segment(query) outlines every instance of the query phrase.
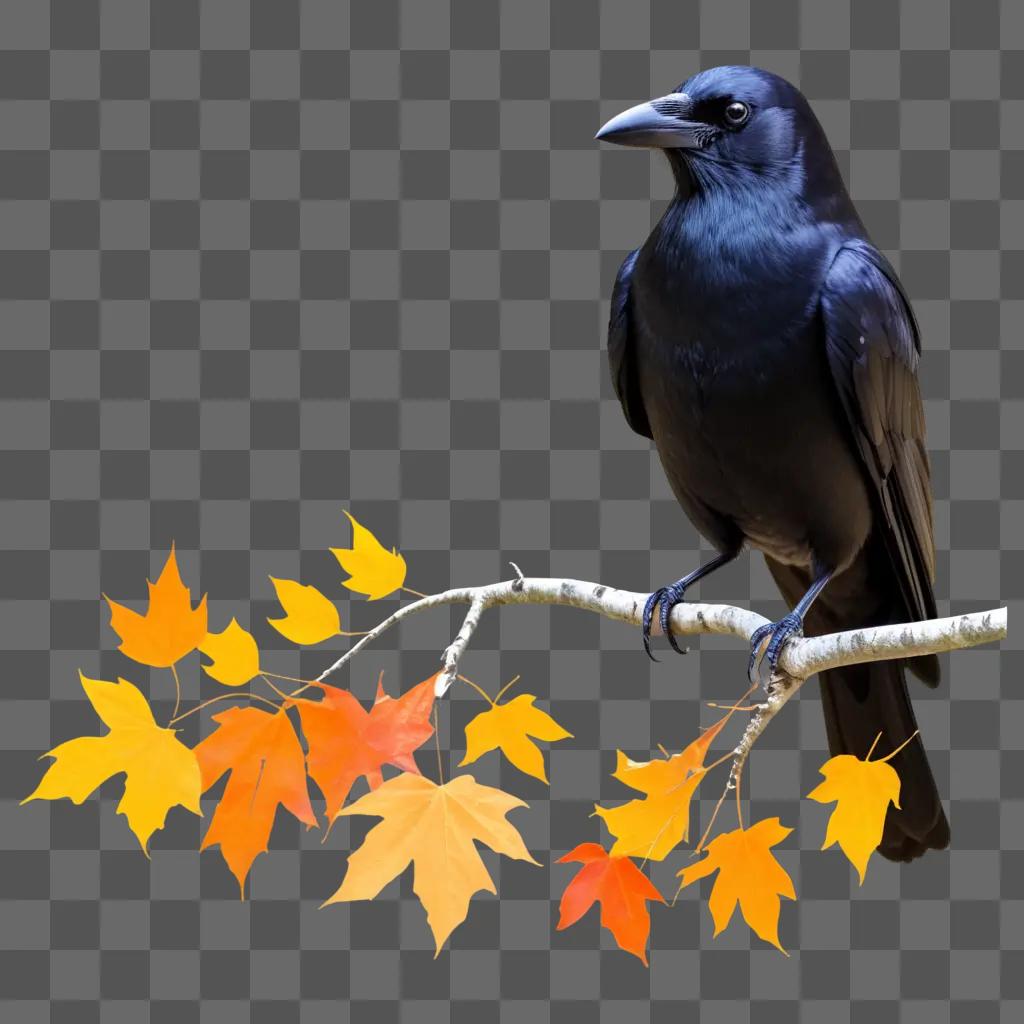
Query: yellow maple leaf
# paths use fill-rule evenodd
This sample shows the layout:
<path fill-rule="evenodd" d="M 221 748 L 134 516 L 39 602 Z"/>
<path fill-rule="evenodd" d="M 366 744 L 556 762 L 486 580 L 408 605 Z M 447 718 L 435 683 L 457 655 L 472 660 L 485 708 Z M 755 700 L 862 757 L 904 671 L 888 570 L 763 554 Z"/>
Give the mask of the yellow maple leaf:
<path fill-rule="evenodd" d="M 222 633 L 208 633 L 198 648 L 213 660 L 202 665 L 205 672 L 220 683 L 230 686 L 241 686 L 260 673 L 258 648 L 252 635 L 239 624 L 233 617 Z"/>
<path fill-rule="evenodd" d="M 369 600 L 376 600 L 387 596 L 403 586 L 407 569 L 403 556 L 393 547 L 390 552 L 381 544 L 370 530 L 358 523 L 352 515 L 345 510 L 353 528 L 352 547 L 348 549 L 338 548 L 330 549 L 345 572 L 349 573 L 350 579 L 342 581 L 343 585 L 354 592 L 366 594 Z"/>
<path fill-rule="evenodd" d="M 491 708 L 475 716 L 465 727 L 466 752 L 459 766 L 474 762 L 483 755 L 495 749 L 500 749 L 511 763 L 525 773 L 547 783 L 543 754 L 530 737 L 553 743 L 573 736 L 546 712 L 534 706 L 535 695 L 521 694 L 505 704 L 493 704 Z"/>
<path fill-rule="evenodd" d="M 476 848 L 474 840 L 507 857 L 539 864 L 530 854 L 517 830 L 505 819 L 508 811 L 527 804 L 500 790 L 478 784 L 471 775 L 459 775 L 440 787 L 423 776 L 403 772 L 339 811 L 339 815 L 373 815 L 384 819 L 370 830 L 361 846 L 349 855 L 346 874 L 340 888 L 323 904 L 372 899 L 413 862 L 414 870 L 413 890 L 424 906 L 436 946 L 435 958 L 454 929 L 465 919 L 471 897 L 478 891 L 496 892 L 495 886 Z"/>
<path fill-rule="evenodd" d="M 870 750 L 864 761 L 851 754 L 841 754 L 829 760 L 819 769 L 825 780 L 808 794 L 808 798 L 823 803 L 837 802 L 830 816 L 822 850 L 837 843 L 858 872 L 859 884 L 863 884 L 868 861 L 882 839 L 884 824 L 890 802 L 899 809 L 900 778 L 888 762 L 903 746 L 881 759 L 870 761 Z"/>
<path fill-rule="evenodd" d="M 791 878 L 771 852 L 771 848 L 789 835 L 793 829 L 782 826 L 778 817 L 773 817 L 756 822 L 746 829 L 742 828 L 716 836 L 705 848 L 707 856 L 677 873 L 682 878 L 680 888 L 718 871 L 708 904 L 715 924 L 715 937 L 728 925 L 737 903 L 746 922 L 761 939 L 771 943 L 788 956 L 778 939 L 778 922 L 781 906 L 780 895 L 795 900 L 795 892 Z"/>
<path fill-rule="evenodd" d="M 621 751 L 617 751 L 617 764 L 613 777 L 646 795 L 614 808 L 605 808 L 595 804 L 595 813 L 602 817 L 607 827 L 616 840 L 610 852 L 610 856 L 637 856 L 647 860 L 661 861 L 682 841 L 688 839 L 689 813 L 692 796 L 704 775 L 703 762 L 710 745 L 728 719 L 727 714 L 679 753 L 670 757 L 643 762 L 632 761 Z"/>
<path fill-rule="evenodd" d="M 336 606 L 313 585 L 304 585 L 296 581 L 269 577 L 286 616 L 278 619 L 268 618 L 268 623 L 289 640 L 300 645 L 315 645 L 338 634 L 341 630 L 341 622 Z"/>
<path fill-rule="evenodd" d="M 111 613 L 110 625 L 121 639 L 120 651 L 137 662 L 153 667 L 169 667 L 196 648 L 205 636 L 207 629 L 207 607 L 205 594 L 194 610 L 191 605 L 190 591 L 182 582 L 176 560 L 174 544 L 156 584 L 148 581 L 149 605 L 145 616 L 106 597 Z"/>
<path fill-rule="evenodd" d="M 158 727 L 144 694 L 130 682 L 121 678 L 117 683 L 90 679 L 79 673 L 82 685 L 96 713 L 109 728 L 107 735 L 78 737 L 65 742 L 41 756 L 55 759 L 36 788 L 21 804 L 36 799 L 54 800 L 65 797 L 80 805 L 97 787 L 117 773 L 125 773 L 125 788 L 117 809 L 126 819 L 148 857 L 148 843 L 153 833 L 163 828 L 168 810 L 178 804 L 200 816 L 201 775 L 194 752 L 176 738 L 176 730 Z"/>

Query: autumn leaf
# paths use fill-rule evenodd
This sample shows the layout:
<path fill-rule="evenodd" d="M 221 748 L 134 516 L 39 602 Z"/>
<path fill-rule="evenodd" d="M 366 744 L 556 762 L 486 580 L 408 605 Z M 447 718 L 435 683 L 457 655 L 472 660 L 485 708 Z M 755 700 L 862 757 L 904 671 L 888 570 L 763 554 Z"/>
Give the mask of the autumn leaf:
<path fill-rule="evenodd" d="M 598 843 L 583 843 L 559 859 L 558 863 L 579 862 L 584 865 L 564 890 L 560 903 L 560 916 L 557 929 L 562 930 L 572 925 L 585 915 L 596 900 L 601 903 L 601 925 L 611 932 L 620 948 L 634 954 L 647 966 L 646 947 L 650 929 L 650 918 L 647 902 L 653 900 L 666 903 L 659 891 L 629 857 L 610 856 Z"/>
<path fill-rule="evenodd" d="M 829 820 L 822 850 L 837 843 L 858 872 L 859 884 L 863 884 L 868 861 L 882 839 L 884 824 L 890 802 L 899 809 L 900 778 L 888 762 L 903 746 L 883 758 L 871 762 L 869 753 L 864 761 L 851 754 L 842 754 L 828 760 L 819 771 L 825 778 L 807 797 L 821 803 L 837 802 Z"/>
<path fill-rule="evenodd" d="M 349 573 L 350 579 L 342 581 L 344 586 L 355 592 L 366 594 L 370 601 L 385 597 L 404 585 L 407 570 L 404 558 L 393 547 L 390 552 L 382 546 L 372 532 L 357 522 L 353 516 L 346 511 L 353 529 L 352 548 L 330 548 L 345 572 Z"/>
<path fill-rule="evenodd" d="M 341 630 L 341 622 L 336 606 L 312 585 L 304 585 L 296 581 L 269 577 L 274 587 L 285 616 L 278 619 L 268 618 L 267 622 L 287 639 L 296 644 L 305 646 L 318 644 L 338 634 Z"/>
<path fill-rule="evenodd" d="M 207 634 L 207 607 L 205 594 L 196 607 L 192 609 L 190 591 L 182 582 L 176 560 L 174 544 L 156 584 L 148 581 L 149 603 L 147 613 L 143 615 L 106 597 L 111 613 L 110 625 L 121 639 L 120 651 L 137 662 L 153 667 L 169 667 L 196 648 Z"/>
<path fill-rule="evenodd" d="M 350 855 L 342 886 L 322 905 L 375 898 L 384 887 L 414 863 L 413 889 L 423 904 L 436 945 L 435 958 L 455 928 L 465 919 L 471 897 L 478 891 L 497 892 L 475 845 L 474 840 L 505 856 L 535 864 L 518 831 L 505 819 L 509 810 L 528 805 L 501 790 L 478 784 L 471 775 L 461 775 L 440 786 L 421 776 L 404 773 L 389 780 L 340 811 L 341 815 L 373 815 L 384 819 L 370 830 L 361 846 Z"/>
<path fill-rule="evenodd" d="M 679 871 L 681 888 L 718 871 L 708 904 L 715 924 L 715 937 L 727 926 L 738 901 L 743 916 L 750 928 L 763 940 L 771 943 L 788 956 L 778 940 L 778 923 L 782 896 L 792 899 L 796 898 L 792 880 L 771 852 L 771 848 L 788 836 L 793 830 L 781 825 L 778 817 L 760 820 L 746 829 L 740 828 L 717 836 L 707 844 L 705 858 Z"/>
<path fill-rule="evenodd" d="M 222 684 L 230 686 L 242 686 L 260 673 L 259 652 L 254 638 L 233 618 L 222 633 L 207 633 L 198 648 L 214 661 L 201 665 L 206 673 Z"/>
<path fill-rule="evenodd" d="M 681 752 L 670 757 L 643 762 L 632 761 L 621 751 L 617 751 L 617 765 L 613 777 L 646 795 L 614 808 L 605 808 L 595 804 L 595 813 L 602 817 L 609 831 L 617 839 L 610 852 L 613 857 L 635 856 L 660 862 L 682 841 L 688 839 L 690 801 L 704 775 L 703 762 L 710 745 L 728 720 L 727 714 Z"/>
<path fill-rule="evenodd" d="M 117 683 L 86 678 L 80 671 L 80 680 L 93 709 L 110 730 L 106 735 L 78 737 L 62 743 L 43 755 L 54 759 L 34 792 L 20 803 L 41 799 L 53 800 L 65 797 L 80 805 L 97 787 L 116 774 L 125 773 L 124 792 L 116 811 L 124 815 L 148 857 L 148 843 L 153 833 L 164 827 L 167 812 L 177 804 L 200 816 L 200 772 L 194 752 L 177 739 L 175 730 L 158 727 L 144 694 L 130 682 L 120 678 Z"/>
<path fill-rule="evenodd" d="M 234 707 L 212 716 L 219 728 L 194 748 L 201 772 L 203 793 L 226 772 L 231 772 L 224 791 L 200 847 L 201 851 L 219 842 L 225 860 L 238 881 L 243 899 L 245 879 L 255 858 L 266 849 L 278 807 L 282 806 L 310 828 L 318 824 L 308 796 L 304 753 L 288 715 L 283 709 L 275 713 L 252 707 Z"/>
<path fill-rule="evenodd" d="M 325 796 L 328 822 L 333 822 L 358 776 L 365 776 L 372 790 L 382 783 L 381 767 L 385 764 L 391 764 L 406 772 L 419 773 L 413 754 L 434 732 L 429 718 L 433 706 L 435 674 L 394 700 L 385 693 L 380 678 L 375 702 L 368 712 L 349 691 L 324 684 L 317 684 L 324 694 L 322 701 L 295 699 L 308 747 L 308 771 Z"/>
<path fill-rule="evenodd" d="M 549 742 L 555 742 L 572 736 L 546 712 L 534 706 L 535 695 L 522 694 L 504 704 L 493 704 L 491 708 L 475 716 L 465 727 L 466 752 L 459 766 L 471 763 L 492 750 L 500 749 L 507 759 L 523 772 L 547 783 L 543 754 L 530 737 Z"/>

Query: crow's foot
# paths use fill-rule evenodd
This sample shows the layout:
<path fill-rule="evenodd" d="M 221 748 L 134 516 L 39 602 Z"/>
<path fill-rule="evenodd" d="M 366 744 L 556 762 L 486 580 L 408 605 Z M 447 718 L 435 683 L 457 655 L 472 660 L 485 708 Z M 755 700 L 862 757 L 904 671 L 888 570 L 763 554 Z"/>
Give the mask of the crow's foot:
<path fill-rule="evenodd" d="M 803 636 L 803 617 L 791 612 L 775 623 L 766 624 L 754 632 L 751 637 L 751 653 L 748 668 L 748 676 L 752 684 L 759 684 L 766 689 L 776 670 L 784 645 L 792 638 Z M 763 653 L 761 648 L 765 638 L 771 636 Z"/>
<path fill-rule="evenodd" d="M 672 610 L 676 605 L 684 600 L 685 591 L 693 580 L 689 578 L 684 578 L 666 587 L 659 588 L 648 596 L 643 612 L 642 625 L 642 635 L 644 648 L 651 660 L 658 661 L 651 651 L 650 642 L 650 633 L 655 605 L 660 606 L 659 617 L 661 628 L 671 647 L 680 654 L 686 654 L 688 650 L 679 647 L 675 637 L 670 631 L 670 619 Z"/>

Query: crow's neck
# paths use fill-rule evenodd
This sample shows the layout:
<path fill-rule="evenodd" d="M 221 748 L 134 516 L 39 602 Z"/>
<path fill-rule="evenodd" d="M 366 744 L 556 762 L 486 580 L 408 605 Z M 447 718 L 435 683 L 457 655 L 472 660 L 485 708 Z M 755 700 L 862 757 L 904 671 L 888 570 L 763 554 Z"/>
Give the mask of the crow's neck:
<path fill-rule="evenodd" d="M 684 151 L 671 149 L 663 151 L 668 160 L 676 185 L 673 203 L 682 204 L 692 200 L 697 206 L 731 218 L 752 212 L 788 222 L 833 223 L 840 225 L 860 225 L 833 152 L 825 145 L 815 147 L 799 146 L 790 160 L 776 164 L 756 166 L 722 161 L 708 155 L 684 155 Z"/>
<path fill-rule="evenodd" d="M 751 175 L 728 175 L 729 181 L 695 181 L 687 195 L 680 189 L 669 204 L 654 233 L 655 254 L 676 271 L 685 264 L 698 278 L 709 272 L 716 276 L 729 269 L 758 277 L 758 269 L 772 272 L 784 258 L 785 253 L 793 244 L 794 236 L 807 231 L 814 223 L 813 211 L 797 196 L 770 181 Z"/>
<path fill-rule="evenodd" d="M 696 180 L 689 194 L 677 193 L 653 232 L 646 249 L 645 277 L 675 308 L 680 316 L 701 324 L 703 331 L 723 338 L 737 332 L 738 338 L 750 332 L 752 323 L 772 333 L 805 319 L 832 250 L 847 227 L 817 219 L 815 209 L 774 180 L 752 174 L 731 176 L 729 181 Z"/>

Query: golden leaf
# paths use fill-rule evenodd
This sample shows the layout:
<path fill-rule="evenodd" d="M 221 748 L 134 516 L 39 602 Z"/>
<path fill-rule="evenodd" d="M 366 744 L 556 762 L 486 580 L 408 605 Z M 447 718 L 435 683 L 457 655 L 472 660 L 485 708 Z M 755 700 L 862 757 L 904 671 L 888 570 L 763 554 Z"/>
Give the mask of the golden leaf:
<path fill-rule="evenodd" d="M 407 570 L 404 558 L 393 547 L 390 552 L 383 547 L 371 531 L 359 523 L 346 511 L 353 529 L 352 548 L 330 548 L 343 570 L 350 574 L 350 579 L 342 581 L 344 586 L 355 592 L 366 594 L 369 600 L 376 600 L 387 596 L 403 586 Z"/>
<path fill-rule="evenodd" d="M 268 623 L 290 641 L 300 645 L 315 645 L 338 634 L 341 630 L 341 622 L 336 606 L 313 585 L 304 585 L 296 581 L 269 577 L 275 589 L 278 600 L 286 614 L 280 619 L 267 618 Z"/>
<path fill-rule="evenodd" d="M 657 861 L 663 860 L 681 841 L 688 839 L 690 801 L 704 774 L 703 762 L 711 743 L 729 719 L 727 714 L 681 752 L 668 758 L 639 762 L 632 761 L 621 751 L 617 751 L 617 765 L 613 777 L 646 795 L 614 808 L 595 807 L 595 813 L 602 817 L 616 841 L 610 852 L 611 856 L 634 856 Z"/>
<path fill-rule="evenodd" d="M 243 685 L 260 673 L 259 652 L 255 641 L 251 634 L 239 625 L 234 617 L 222 633 L 208 633 L 198 648 L 214 660 L 202 666 L 208 675 L 224 685 L 233 686 Z"/>
<path fill-rule="evenodd" d="M 807 797 L 821 803 L 837 802 L 828 823 L 823 850 L 837 843 L 858 872 L 859 884 L 863 883 L 869 859 L 881 841 L 885 820 L 890 802 L 899 809 L 900 778 L 887 761 L 898 751 L 894 751 L 885 758 L 873 761 L 845 754 L 831 758 L 819 769 L 825 779 Z"/>
<path fill-rule="evenodd" d="M 195 753 L 176 738 L 176 730 L 158 727 L 143 692 L 123 678 L 116 683 L 86 678 L 80 671 L 80 679 L 90 703 L 110 731 L 105 735 L 78 737 L 62 743 L 43 755 L 55 759 L 33 793 L 20 803 L 41 799 L 53 800 L 65 797 L 80 805 L 99 785 L 118 773 L 125 773 L 125 790 L 116 810 L 124 816 L 148 857 L 148 843 L 153 833 L 164 827 L 167 812 L 177 804 L 200 816 L 201 776 Z"/>
<path fill-rule="evenodd" d="M 471 775 L 459 775 L 440 787 L 423 776 L 404 773 L 389 780 L 340 811 L 339 815 L 374 815 L 384 819 L 368 832 L 363 844 L 349 855 L 346 875 L 339 889 L 323 904 L 375 898 L 384 887 L 413 863 L 415 867 L 413 889 L 425 908 L 436 946 L 435 958 L 452 932 L 465 919 L 471 897 L 478 891 L 497 892 L 475 845 L 477 840 L 499 854 L 537 864 L 525 846 L 519 832 L 504 818 L 511 809 L 527 805 L 522 801 L 498 789 L 478 784 Z"/>
<path fill-rule="evenodd" d="M 534 706 L 535 695 L 521 694 L 505 704 L 496 704 L 473 718 L 465 728 L 466 752 L 459 766 L 473 762 L 491 750 L 500 749 L 510 762 L 526 774 L 547 782 L 543 754 L 530 737 L 549 742 L 555 742 L 573 736 L 546 712 Z"/>

